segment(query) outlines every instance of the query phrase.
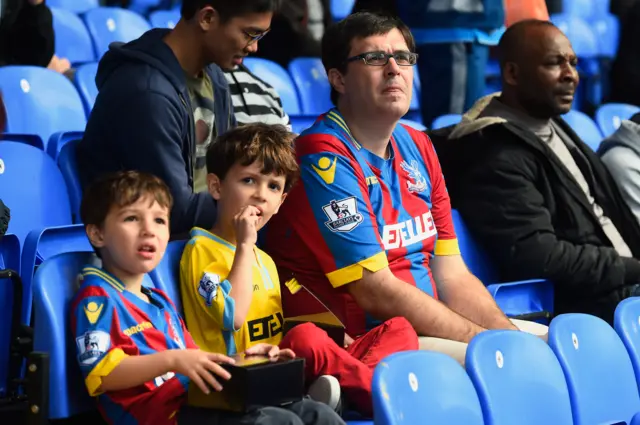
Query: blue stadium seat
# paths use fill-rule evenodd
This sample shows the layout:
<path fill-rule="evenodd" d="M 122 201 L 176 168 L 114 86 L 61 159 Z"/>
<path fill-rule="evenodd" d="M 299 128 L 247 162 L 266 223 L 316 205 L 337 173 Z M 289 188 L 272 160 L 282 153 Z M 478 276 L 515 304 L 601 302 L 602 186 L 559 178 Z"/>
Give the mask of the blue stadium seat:
<path fill-rule="evenodd" d="M 154 9 L 159 7 L 163 0 L 130 0 L 127 7 L 130 10 L 141 15 L 146 16 L 151 9 Z"/>
<path fill-rule="evenodd" d="M 449 126 L 458 124 L 462 120 L 462 115 L 456 114 L 448 114 L 439 117 L 434 120 L 431 127 L 434 130 Z"/>
<path fill-rule="evenodd" d="M 420 131 L 424 131 L 428 128 L 419 122 L 414 121 L 406 119 L 401 119 L 399 123 L 407 125 L 415 129 Z"/>
<path fill-rule="evenodd" d="M 313 125 L 318 117 L 296 116 L 290 116 L 292 128 L 292 132 L 299 134 Z"/>
<path fill-rule="evenodd" d="M 159 10 L 152 12 L 149 16 L 149 21 L 152 27 L 157 28 L 164 28 L 173 29 L 179 20 L 180 18 L 180 10 Z"/>
<path fill-rule="evenodd" d="M 72 12 L 77 14 L 81 14 L 91 9 L 99 7 L 99 0 L 47 0 L 46 2 L 47 6 L 56 8 L 65 9 Z"/>
<path fill-rule="evenodd" d="M 632 105 L 616 103 L 608 103 L 600 106 L 596 112 L 596 121 L 601 130 L 604 137 L 608 137 L 611 135 L 620 127 L 621 121 L 631 118 L 636 113 L 640 112 L 640 107 Z"/>
<path fill-rule="evenodd" d="M 469 270 L 485 284 L 498 305 L 507 316 L 512 317 L 528 314 L 539 314 L 543 312 L 553 313 L 554 305 L 554 292 L 552 283 L 546 280 L 536 279 L 506 283 L 499 282 L 498 275 L 485 252 L 479 247 L 466 226 L 458 210 L 452 210 L 452 219 L 462 256 Z M 545 318 L 536 319 L 546 324 Z"/>
<path fill-rule="evenodd" d="M 442 353 L 423 351 L 410 351 L 393 354 L 387 357 L 375 368 L 372 385 L 375 425 L 425 425 L 429 424 L 440 425 L 450 424 L 483 425 L 482 411 L 479 400 L 472 383 L 462 367 L 452 358 Z"/>
<path fill-rule="evenodd" d="M 51 136 L 57 132 L 64 131 L 83 131 L 86 124 L 86 118 L 80 97 L 72 83 L 63 75 L 45 68 L 26 66 L 8 66 L 0 68 L 0 92 L 2 92 L 7 114 L 7 132 L 38 135 L 41 139 L 45 148 Z"/>
<path fill-rule="evenodd" d="M 637 384 L 640 388 L 640 297 L 632 297 L 624 300 L 619 303 L 616 309 L 614 317 L 614 327 L 619 336 L 626 348 L 630 358 L 635 374 Z"/>
<path fill-rule="evenodd" d="M 564 425 L 573 425 L 570 397 L 563 372 L 553 352 L 543 340 L 536 336 L 523 332 L 499 330 L 483 332 L 472 339 L 466 352 L 465 367 L 477 391 L 483 409 L 485 425 L 539 425 L 543 424 Z"/>
<path fill-rule="evenodd" d="M 348 16 L 351 12 L 353 8 L 355 0 L 330 0 L 330 8 L 331 14 L 334 20 L 337 21 L 341 20 Z"/>
<path fill-rule="evenodd" d="M 86 27 L 80 17 L 75 13 L 69 10 L 59 8 L 51 7 L 51 11 L 53 16 L 53 25 L 55 36 L 55 54 L 61 58 L 66 58 L 74 65 L 82 63 L 91 62 L 95 60 L 95 54 L 90 36 Z"/>
<path fill-rule="evenodd" d="M 595 3 L 608 3 L 608 0 L 563 0 L 562 9 L 564 13 L 570 16 L 574 16 L 579 17 L 584 19 L 591 18 L 595 11 Z"/>
<path fill-rule="evenodd" d="M 63 146 L 58 156 L 58 165 L 68 190 L 73 223 L 80 223 L 80 206 L 82 198 L 82 192 L 76 160 L 76 148 L 79 142 L 79 138 L 71 141 Z"/>
<path fill-rule="evenodd" d="M 33 290 L 35 316 L 34 333 L 34 350 L 50 353 L 50 396 L 49 419 L 63 419 L 95 409 L 95 403 L 88 395 L 77 363 L 75 342 L 70 327 L 71 301 L 79 285 L 79 275 L 83 267 L 92 261 L 92 254 L 85 252 L 72 252 L 57 255 L 45 261 L 38 269 L 35 275 Z M 154 286 L 147 276 L 142 283 L 147 286 Z"/>
<path fill-rule="evenodd" d="M 151 28 L 149 24 L 143 17 L 132 11 L 119 8 L 101 7 L 88 11 L 84 16 L 85 25 L 86 24 L 93 41 L 97 59 L 101 57 L 108 50 L 109 46 L 112 42 L 129 42 L 139 37 Z"/>
<path fill-rule="evenodd" d="M 620 24 L 618 19 L 616 16 L 609 13 L 603 13 L 595 16 L 588 20 L 597 38 L 599 49 L 599 54 L 604 57 L 612 59 L 615 57 L 618 47 L 620 32 Z"/>
<path fill-rule="evenodd" d="M 289 72 L 297 88 L 301 107 L 302 115 L 317 116 L 326 112 L 333 107 L 330 97 L 330 85 L 325 71 L 320 58 L 296 58 L 291 61 L 288 67 Z"/>
<path fill-rule="evenodd" d="M 175 304 L 179 312 L 182 312 L 182 307 L 180 291 L 180 261 L 184 247 L 187 241 L 181 240 L 170 242 L 161 262 L 149 275 L 157 288 L 164 291 Z"/>
<path fill-rule="evenodd" d="M 9 279 L 2 279 L 0 282 L 0 398 L 4 398 L 7 394 L 10 346 L 14 308 L 14 287 L 13 282 Z M 11 234 L 8 234 L 0 239 L 0 270 L 9 269 L 19 272 L 20 268 L 20 242 L 16 236 Z"/>
<path fill-rule="evenodd" d="M 638 387 L 634 377 L 633 366 L 624 345 L 612 327 L 600 318 L 584 314 L 565 314 L 555 317 L 549 328 L 549 345 L 555 353 L 562 367 L 569 389 L 575 425 L 585 425 L 619 423 L 629 423 L 636 413 L 640 411 L 640 397 Z"/>
<path fill-rule="evenodd" d="M 290 116 L 296 116 L 301 114 L 297 91 L 294 83 L 287 71 L 278 64 L 272 61 L 260 58 L 246 58 L 243 63 L 252 73 L 273 87 L 280 96 L 285 112 Z"/>
<path fill-rule="evenodd" d="M 83 224 L 78 225 L 58 226 L 32 230 L 28 235 L 26 239 L 22 250 L 20 275 L 22 279 L 24 291 L 22 310 L 22 323 L 30 324 L 32 305 L 32 299 L 31 295 L 33 278 L 35 272 L 42 262 L 49 258 L 61 253 L 72 252 L 93 252 L 93 249 L 88 239 Z"/>
<path fill-rule="evenodd" d="M 603 138 L 601 131 L 594 121 L 587 115 L 582 112 L 574 110 L 572 110 L 563 116 L 563 118 L 582 140 L 595 152 L 598 148 Z"/>
<path fill-rule="evenodd" d="M 93 107 L 98 94 L 98 91 L 95 80 L 98 68 L 98 62 L 84 64 L 77 68 L 74 78 L 74 83 L 81 96 L 83 103 L 86 116 L 88 118 Z"/>

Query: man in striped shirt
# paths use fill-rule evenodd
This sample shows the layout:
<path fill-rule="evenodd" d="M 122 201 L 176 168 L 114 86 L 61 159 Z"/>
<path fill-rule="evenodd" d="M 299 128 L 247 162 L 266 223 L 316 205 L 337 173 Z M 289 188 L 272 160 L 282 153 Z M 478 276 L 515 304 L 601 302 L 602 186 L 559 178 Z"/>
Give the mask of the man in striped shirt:
<path fill-rule="evenodd" d="M 291 131 L 291 125 L 289 117 L 284 110 L 282 104 L 280 97 L 274 88 L 250 72 L 248 68 L 242 64 L 233 69 L 224 71 L 231 92 L 234 114 L 239 125 L 256 122 L 262 122 L 268 124 L 280 124 L 285 125 Z"/>

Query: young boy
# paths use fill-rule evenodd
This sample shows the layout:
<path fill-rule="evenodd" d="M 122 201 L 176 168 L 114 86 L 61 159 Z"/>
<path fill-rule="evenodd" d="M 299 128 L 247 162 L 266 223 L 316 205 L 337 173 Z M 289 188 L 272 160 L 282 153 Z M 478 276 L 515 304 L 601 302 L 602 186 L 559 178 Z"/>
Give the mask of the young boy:
<path fill-rule="evenodd" d="M 209 147 L 206 155 L 209 191 L 218 204 L 216 223 L 210 231 L 194 228 L 181 260 L 181 290 L 187 323 L 197 344 L 208 350 L 232 355 L 238 352 L 259 353 L 270 352 L 277 353 L 279 349 L 292 349 L 296 355 L 305 359 L 307 382 L 313 382 L 323 375 L 335 375 L 348 400 L 361 414 L 372 416 L 371 385 L 373 370 L 381 359 L 394 352 L 418 348 L 418 337 L 405 318 L 392 318 L 355 341 L 348 339 L 342 348 L 328 337 L 327 333 L 311 323 L 296 326 L 283 338 L 283 315 L 280 292 L 280 283 L 274 262 L 268 255 L 256 247 L 257 233 L 278 210 L 297 177 L 298 167 L 293 149 L 293 134 L 280 125 L 271 126 L 257 123 L 243 126 L 227 132 Z M 333 404 L 330 395 L 336 392 L 331 388 L 322 395 L 318 394 L 329 381 L 319 379 L 315 398 Z M 310 210 L 300 214 L 313 214 Z"/>
<path fill-rule="evenodd" d="M 86 190 L 81 207 L 81 216 L 91 243 L 102 260 L 102 268 L 87 266 L 83 271 L 83 282 L 72 303 L 72 327 L 77 348 L 77 360 L 84 375 L 87 388 L 91 396 L 97 396 L 100 411 L 108 423 L 153 424 L 263 424 L 272 423 L 299 424 L 295 415 L 283 409 L 260 409 L 245 415 L 239 415 L 207 410 L 203 421 L 190 420 L 190 409 L 183 409 L 188 381 L 192 381 L 205 392 L 222 389 L 221 383 L 231 377 L 219 364 L 234 362 L 225 355 L 199 350 L 184 325 L 174 305 L 162 291 L 142 286 L 144 275 L 156 267 L 161 260 L 169 239 L 169 212 L 172 206 L 172 199 L 168 187 L 157 177 L 129 170 L 115 174 L 98 181 Z M 318 418 L 326 418 L 313 424 L 344 424 L 328 407 L 317 403 Z"/>

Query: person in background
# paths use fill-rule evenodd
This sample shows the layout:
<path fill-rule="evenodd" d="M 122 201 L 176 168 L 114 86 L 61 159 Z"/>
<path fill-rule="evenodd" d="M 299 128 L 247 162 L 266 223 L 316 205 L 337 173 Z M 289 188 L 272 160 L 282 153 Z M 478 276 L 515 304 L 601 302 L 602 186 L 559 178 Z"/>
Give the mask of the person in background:
<path fill-rule="evenodd" d="M 225 76 L 229 85 L 235 118 L 239 125 L 256 122 L 260 122 L 268 124 L 280 124 L 285 126 L 291 131 L 291 125 L 289 117 L 284 110 L 280 97 L 274 88 L 251 72 L 243 63 L 230 70 L 224 70 Z"/>
<path fill-rule="evenodd" d="M 560 117 L 571 110 L 579 80 L 577 58 L 567 37 L 549 21 L 525 20 L 510 26 L 500 40 L 499 51 L 503 91 L 500 95 L 480 99 L 456 127 L 429 132 L 438 153 L 453 205 L 463 216 L 470 230 L 485 249 L 503 282 L 533 279 L 547 279 L 553 283 L 555 296 L 554 313 L 580 312 L 596 315 L 612 323 L 615 308 L 622 299 L 640 294 L 640 227 L 603 162 Z"/>
<path fill-rule="evenodd" d="M 602 141 L 598 150 L 598 154 L 606 166 L 616 182 L 625 200 L 638 221 L 640 222 L 640 113 L 637 113 L 628 120 L 623 120 L 620 127 L 614 134 Z"/>
<path fill-rule="evenodd" d="M 205 148 L 218 136 L 236 125 L 228 84 L 221 68 L 231 69 L 240 64 L 247 55 L 256 51 L 258 42 L 269 30 L 273 13 L 280 5 L 280 0 L 183 0 L 181 10 L 181 18 L 174 29 L 153 29 L 131 42 L 121 46 L 112 46 L 100 62 L 96 80 L 99 92 L 82 140 L 77 147 L 80 180 L 84 188 L 102 175 L 120 170 L 135 169 L 156 175 L 168 183 L 175 201 L 171 214 L 172 237 L 184 236 L 194 226 L 212 227 L 216 213 L 214 200 L 206 190 Z"/>

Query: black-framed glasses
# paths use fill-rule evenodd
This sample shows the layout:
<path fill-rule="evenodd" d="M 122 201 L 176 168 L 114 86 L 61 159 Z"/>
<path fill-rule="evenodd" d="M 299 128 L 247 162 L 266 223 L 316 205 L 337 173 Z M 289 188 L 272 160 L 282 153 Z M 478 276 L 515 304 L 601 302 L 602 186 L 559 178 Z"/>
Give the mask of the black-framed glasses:
<path fill-rule="evenodd" d="M 347 58 L 345 62 L 352 62 L 362 60 L 366 65 L 375 66 L 384 66 L 388 64 L 390 58 L 393 58 L 399 66 L 414 66 L 417 62 L 418 54 L 406 51 L 400 51 L 392 53 L 387 53 L 379 51 L 377 52 L 367 52 Z"/>
<path fill-rule="evenodd" d="M 252 44 L 258 41 L 264 37 L 270 30 L 271 29 L 267 29 L 267 30 L 260 32 L 255 32 L 244 30 L 242 30 L 248 40 L 248 45 Z"/>

